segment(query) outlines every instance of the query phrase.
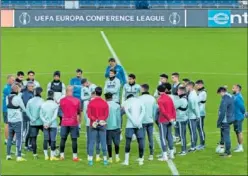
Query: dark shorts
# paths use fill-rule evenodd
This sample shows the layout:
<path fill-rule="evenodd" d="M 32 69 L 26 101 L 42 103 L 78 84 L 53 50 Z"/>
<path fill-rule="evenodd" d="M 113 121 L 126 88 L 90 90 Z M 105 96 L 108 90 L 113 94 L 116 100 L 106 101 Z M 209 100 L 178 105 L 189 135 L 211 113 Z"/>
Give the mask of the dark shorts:
<path fill-rule="evenodd" d="M 242 132 L 242 126 L 243 120 L 235 120 L 234 123 L 234 131 L 238 134 Z"/>
<path fill-rule="evenodd" d="M 56 141 L 57 129 L 58 128 L 51 128 L 45 129 L 45 127 L 43 131 L 44 133 L 44 140 L 49 140 L 50 139 L 52 141 Z"/>
<path fill-rule="evenodd" d="M 7 112 L 3 112 L 3 120 L 5 124 L 8 124 L 8 117 Z"/>
<path fill-rule="evenodd" d="M 42 125 L 40 126 L 30 126 L 30 137 L 37 137 L 39 133 L 39 130 L 43 131 L 43 126 Z"/>
<path fill-rule="evenodd" d="M 61 126 L 61 129 L 60 134 L 61 138 L 67 138 L 70 132 L 71 138 L 78 138 L 79 136 L 79 127 L 77 126 Z"/>
<path fill-rule="evenodd" d="M 115 145 L 119 145 L 120 143 L 120 136 L 121 130 L 119 129 L 115 129 L 117 130 L 107 130 L 107 145 L 112 145 L 112 140 Z"/>
<path fill-rule="evenodd" d="M 137 138 L 144 138 L 144 131 L 142 127 L 141 129 L 135 128 L 126 128 L 126 130 L 125 134 L 126 138 L 132 138 L 133 134 L 135 134 Z"/>

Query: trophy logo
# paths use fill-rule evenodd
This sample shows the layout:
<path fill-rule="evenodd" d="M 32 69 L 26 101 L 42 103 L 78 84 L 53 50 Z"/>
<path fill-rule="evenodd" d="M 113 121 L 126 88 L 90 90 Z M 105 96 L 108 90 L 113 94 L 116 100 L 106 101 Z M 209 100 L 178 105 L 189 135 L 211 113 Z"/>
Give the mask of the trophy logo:
<path fill-rule="evenodd" d="M 169 19 L 170 23 L 173 25 L 177 25 L 180 21 L 180 15 L 176 12 L 174 12 L 170 14 Z"/>
<path fill-rule="evenodd" d="M 22 25 L 28 25 L 26 24 L 30 23 L 31 18 L 29 14 L 27 12 L 23 12 L 19 17 L 19 20 Z"/>

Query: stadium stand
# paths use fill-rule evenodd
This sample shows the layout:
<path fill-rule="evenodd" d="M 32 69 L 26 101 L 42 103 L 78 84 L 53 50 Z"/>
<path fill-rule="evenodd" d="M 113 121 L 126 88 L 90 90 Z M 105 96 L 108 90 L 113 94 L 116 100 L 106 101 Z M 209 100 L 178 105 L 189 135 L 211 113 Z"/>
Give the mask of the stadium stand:
<path fill-rule="evenodd" d="M 238 0 L 79 0 L 80 8 L 85 9 L 89 8 L 90 9 L 99 9 L 103 8 L 104 9 L 108 8 L 113 9 L 117 8 L 120 9 L 131 9 L 135 8 L 140 9 L 148 8 L 153 9 L 160 9 L 183 8 L 241 8 L 245 6 Z M 64 0 L 39 0 L 33 1 L 27 0 L 1 0 L 1 7 L 4 9 L 28 9 L 32 8 L 39 9 L 48 9 L 53 8 L 64 9 Z"/>

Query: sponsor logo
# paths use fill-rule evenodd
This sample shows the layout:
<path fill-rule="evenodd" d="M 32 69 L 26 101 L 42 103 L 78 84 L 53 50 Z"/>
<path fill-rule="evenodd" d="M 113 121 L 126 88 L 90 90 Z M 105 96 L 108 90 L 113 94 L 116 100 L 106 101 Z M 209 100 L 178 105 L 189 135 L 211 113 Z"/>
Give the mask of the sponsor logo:
<path fill-rule="evenodd" d="M 180 21 L 181 19 L 180 15 L 176 12 L 172 12 L 174 13 L 171 13 L 169 17 L 169 22 L 173 25 L 177 25 Z"/>
<path fill-rule="evenodd" d="M 208 13 L 208 26 L 211 27 L 230 27 L 231 25 L 231 19 L 230 21 L 231 11 L 229 10 L 209 10 Z"/>
<path fill-rule="evenodd" d="M 31 19 L 30 15 L 26 12 L 25 12 L 21 13 L 21 15 L 19 17 L 19 21 L 22 25 L 26 25 L 30 23 Z"/>

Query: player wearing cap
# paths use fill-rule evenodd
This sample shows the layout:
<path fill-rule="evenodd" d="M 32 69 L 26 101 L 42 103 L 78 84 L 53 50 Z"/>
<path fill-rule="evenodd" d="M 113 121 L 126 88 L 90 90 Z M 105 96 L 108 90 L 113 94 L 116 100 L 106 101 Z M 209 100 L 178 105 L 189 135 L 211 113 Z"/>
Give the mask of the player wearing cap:
<path fill-rule="evenodd" d="M 122 86 L 126 83 L 126 78 L 124 70 L 122 66 L 116 63 L 116 60 L 114 58 L 110 58 L 109 61 L 109 66 L 107 66 L 105 73 L 105 78 L 109 78 L 110 72 L 110 70 L 114 69 L 116 72 L 116 77 L 119 79 Z"/>
<path fill-rule="evenodd" d="M 6 102 L 7 102 L 8 125 L 9 135 L 8 133 L 7 152 L 7 160 L 11 160 L 12 159 L 11 154 L 11 147 L 14 135 L 15 133 L 16 137 L 16 142 L 17 160 L 18 162 L 25 161 L 27 161 L 21 156 L 22 144 L 22 129 L 23 115 L 22 111 L 26 111 L 24 104 L 21 98 L 18 94 L 20 93 L 21 89 L 21 85 L 17 83 L 16 83 L 12 85 L 12 89 L 11 93 L 7 98 Z"/>
<path fill-rule="evenodd" d="M 79 127 L 78 127 L 81 122 L 81 103 L 79 99 L 74 97 L 73 96 L 73 86 L 68 86 L 66 89 L 66 96 L 60 100 L 60 105 L 62 112 L 63 116 L 62 117 L 61 130 L 60 134 L 61 138 L 60 145 L 60 159 L 64 161 L 65 155 L 64 156 L 65 145 L 66 141 L 69 134 L 71 135 L 72 145 L 73 157 L 73 161 L 77 162 L 81 160 L 77 156 L 78 149 L 77 140 L 79 136 Z"/>
<path fill-rule="evenodd" d="M 112 68 L 109 72 L 109 77 L 105 82 L 104 90 L 104 94 L 107 93 L 111 93 L 113 97 L 113 101 L 117 102 L 115 103 L 120 103 L 120 93 L 121 85 L 120 81 L 116 76 L 116 71 L 113 69 Z"/>
<path fill-rule="evenodd" d="M 46 101 L 42 104 L 40 112 L 40 118 L 42 119 L 44 130 L 44 138 L 43 147 L 45 158 L 45 160 L 49 160 L 48 149 L 48 141 L 51 140 L 51 149 L 50 160 L 53 161 L 59 160 L 59 159 L 55 157 L 56 144 L 57 126 L 58 126 L 56 118 L 58 118 L 57 117 L 59 106 L 54 99 L 55 95 L 53 91 L 49 89 L 48 93 L 48 97 Z"/>
<path fill-rule="evenodd" d="M 64 97 L 65 97 L 65 93 L 66 89 L 65 84 L 60 80 L 61 76 L 61 75 L 60 71 L 55 71 L 53 75 L 53 81 L 49 83 L 48 82 L 47 89 L 47 94 L 51 89 L 54 93 L 54 97 L 53 98 L 56 103 L 59 104 L 61 99 Z M 59 107 L 58 116 L 60 119 L 59 127 L 60 125 L 61 127 L 62 113 L 62 112 L 60 108 Z M 60 129 L 59 130 L 60 132 Z"/>
<path fill-rule="evenodd" d="M 168 82 L 168 75 L 163 73 L 163 74 L 160 75 L 159 85 L 163 85 Z M 157 89 L 156 90 L 154 94 L 154 97 L 157 98 L 159 97 Z"/>
<path fill-rule="evenodd" d="M 34 90 L 35 89 L 38 87 L 40 87 L 40 83 L 36 80 L 35 79 L 35 72 L 33 71 L 28 71 L 27 76 L 28 74 L 28 78 L 24 81 L 23 82 L 23 86 L 26 87 L 28 82 L 33 82 L 34 86 Z"/>
<path fill-rule="evenodd" d="M 228 93 L 226 88 L 224 87 L 219 87 L 217 91 L 217 92 L 222 98 L 221 103 L 219 109 L 217 124 L 217 128 L 220 128 L 222 137 L 221 140 L 220 145 L 225 145 L 225 152 L 219 156 L 230 157 L 231 157 L 231 148 L 230 129 L 230 125 L 234 122 L 235 118 L 235 114 L 234 116 L 235 110 L 234 97 L 230 94 Z"/>
<path fill-rule="evenodd" d="M 38 159 L 37 150 L 37 138 L 39 131 L 39 130 L 43 131 L 43 123 L 40 117 L 40 111 L 41 107 L 44 102 L 44 101 L 41 97 L 42 89 L 41 87 L 37 87 L 35 92 L 35 96 L 29 100 L 26 106 L 26 113 L 29 118 L 30 122 L 30 135 L 33 153 L 33 155 L 34 159 Z"/>

